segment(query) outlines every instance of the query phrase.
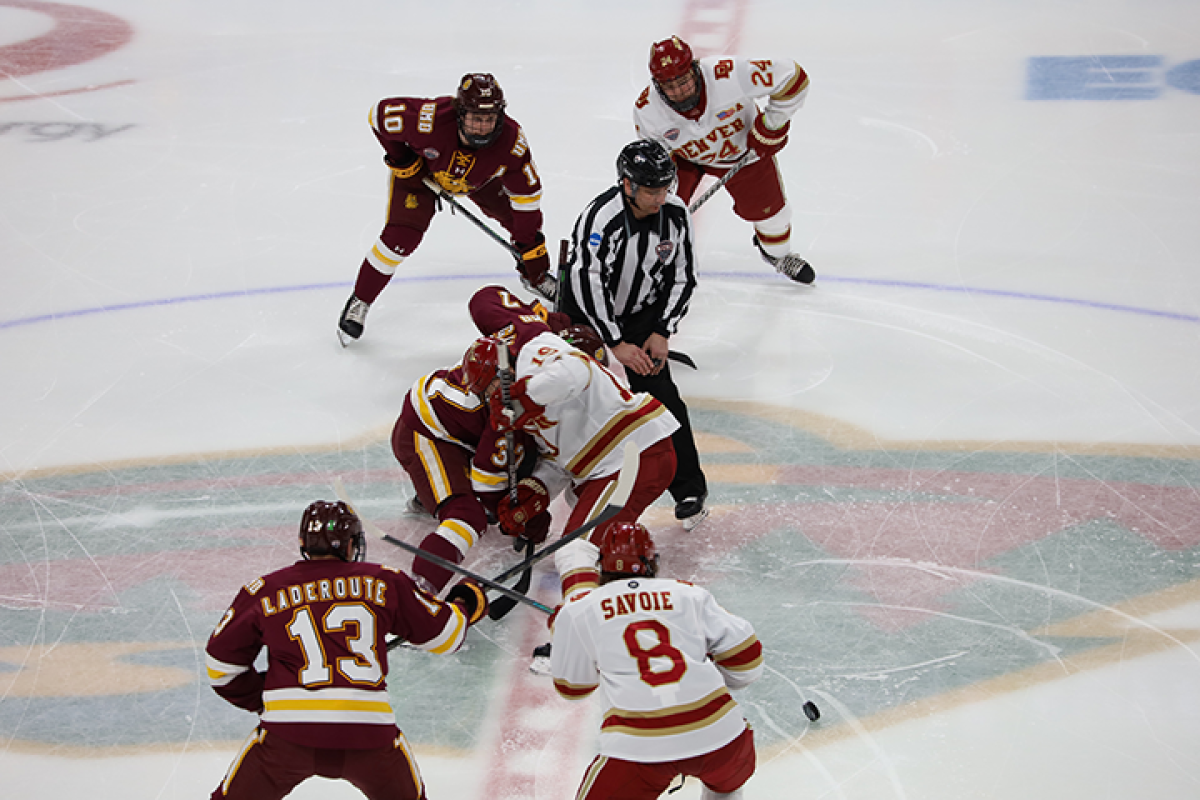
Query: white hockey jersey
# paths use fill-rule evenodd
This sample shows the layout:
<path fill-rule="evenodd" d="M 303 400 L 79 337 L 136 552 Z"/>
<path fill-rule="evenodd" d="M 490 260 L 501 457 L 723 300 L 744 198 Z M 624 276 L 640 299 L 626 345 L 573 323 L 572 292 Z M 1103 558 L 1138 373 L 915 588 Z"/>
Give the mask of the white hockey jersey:
<path fill-rule="evenodd" d="M 586 697 L 599 687 L 606 707 L 598 743 L 601 755 L 646 763 L 669 761 L 705 754 L 724 746 L 742 733 L 747 723 L 728 689 L 740 689 L 758 678 L 763 671 L 762 648 L 749 622 L 723 609 L 706 589 L 675 580 L 631 578 L 615 581 L 571 598 L 554 616 L 551 667 L 556 690 L 569 700 Z"/>
<path fill-rule="evenodd" d="M 688 119 L 672 109 L 653 86 L 648 86 L 636 100 L 634 112 L 634 123 L 640 137 L 658 141 L 679 158 L 699 164 L 724 168 L 731 166 L 749 150 L 748 137 L 758 112 L 754 98 L 767 98 L 764 110 L 767 124 L 774 129 L 781 128 L 804 103 L 809 84 L 806 72 L 792 60 L 754 60 L 724 56 L 697 59 L 705 88 L 705 107 L 697 120 Z"/>
<path fill-rule="evenodd" d="M 553 333 L 545 332 L 523 344 L 516 361 L 516 380 L 528 378 L 527 391 L 528 397 L 546 409 L 527 430 L 537 441 L 542 459 L 567 472 L 576 482 L 605 477 L 621 470 L 625 442 L 632 441 L 639 452 L 668 437 L 679 427 L 679 423 L 659 401 L 647 394 L 630 392 L 615 375 Z"/>

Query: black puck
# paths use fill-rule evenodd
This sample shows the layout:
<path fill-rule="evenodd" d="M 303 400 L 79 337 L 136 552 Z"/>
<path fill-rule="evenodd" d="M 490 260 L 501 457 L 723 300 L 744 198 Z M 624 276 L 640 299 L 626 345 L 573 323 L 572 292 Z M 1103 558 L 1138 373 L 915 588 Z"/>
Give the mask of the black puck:
<path fill-rule="evenodd" d="M 820 717 L 820 711 L 814 703 L 810 701 L 806 701 L 803 705 L 802 708 L 805 714 L 810 721 L 817 721 Z"/>

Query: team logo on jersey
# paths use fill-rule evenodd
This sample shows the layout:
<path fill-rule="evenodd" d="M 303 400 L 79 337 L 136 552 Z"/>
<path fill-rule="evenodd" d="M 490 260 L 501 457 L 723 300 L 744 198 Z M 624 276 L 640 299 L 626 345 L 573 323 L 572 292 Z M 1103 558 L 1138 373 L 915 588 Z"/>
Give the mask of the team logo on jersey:
<path fill-rule="evenodd" d="M 669 261 L 674 249 L 674 245 L 672 242 L 666 241 L 664 242 L 660 242 L 656 247 L 656 251 L 658 258 L 661 263 L 665 263 Z"/>
<path fill-rule="evenodd" d="M 680 129 L 676 128 L 672 128 L 665 132 L 663 135 L 666 139 L 673 142 L 677 140 L 680 134 Z"/>
<path fill-rule="evenodd" d="M 433 148 L 425 148 L 423 151 L 423 155 L 426 159 L 430 161 L 435 160 L 440 156 L 440 151 Z"/>
<path fill-rule="evenodd" d="M 594 247 L 598 247 L 601 243 L 602 239 L 601 235 L 597 232 L 593 232 L 590 236 L 588 241 L 590 246 Z"/>

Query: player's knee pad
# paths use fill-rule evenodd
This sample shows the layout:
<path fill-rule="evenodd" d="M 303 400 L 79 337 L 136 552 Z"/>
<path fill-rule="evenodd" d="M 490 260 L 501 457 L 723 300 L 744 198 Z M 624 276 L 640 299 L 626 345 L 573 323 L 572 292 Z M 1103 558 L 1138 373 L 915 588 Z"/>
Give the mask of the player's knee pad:
<path fill-rule="evenodd" d="M 449 497 L 438 506 L 437 513 L 440 524 L 437 530 L 438 534 L 454 544 L 464 554 L 471 548 L 487 528 L 487 515 L 482 505 L 474 495 L 456 494 Z"/>

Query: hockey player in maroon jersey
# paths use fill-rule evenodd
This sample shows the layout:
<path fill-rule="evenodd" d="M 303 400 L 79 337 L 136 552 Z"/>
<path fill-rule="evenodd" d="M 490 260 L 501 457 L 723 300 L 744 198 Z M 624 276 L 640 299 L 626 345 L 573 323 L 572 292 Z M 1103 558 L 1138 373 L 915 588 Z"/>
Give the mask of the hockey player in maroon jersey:
<path fill-rule="evenodd" d="M 519 269 L 525 286 L 551 300 L 556 288 L 541 229 L 544 220 L 540 208 L 542 187 L 524 132 L 516 121 L 506 115 L 504 93 L 492 74 L 473 73 L 463 76 L 455 95 L 434 98 L 398 97 L 381 100 L 370 112 L 371 128 L 385 151 L 384 161 L 392 171 L 387 220 L 379 239 L 361 264 L 353 292 L 340 315 L 338 331 L 343 345 L 362 336 L 367 312 L 399 266 L 418 247 L 439 205 L 430 183 L 451 194 L 469 197 L 483 212 L 506 228 L 523 259 Z"/>
<path fill-rule="evenodd" d="M 775 156 L 787 143 L 791 117 L 802 107 L 809 87 L 808 74 L 792 59 L 749 59 L 718 55 L 695 60 L 690 46 L 676 36 L 652 44 L 649 64 L 651 83 L 636 99 L 633 117 L 638 136 L 660 142 L 672 153 L 678 167 L 677 195 L 687 203 L 705 174 L 719 178 L 744 158 L 745 166 L 724 185 L 734 202 L 734 214 L 754 224 L 753 244 L 766 262 L 794 281 L 807 284 L 816 279 L 813 267 L 790 249 L 791 215 Z M 760 110 L 755 100 L 766 98 Z"/>
<path fill-rule="evenodd" d="M 416 492 L 413 510 L 436 516 L 440 525 L 423 539 L 419 547 L 454 563 L 461 563 L 492 521 L 497 521 L 502 533 L 539 543 L 545 538 L 552 520 L 547 510 L 551 496 L 548 491 L 537 506 L 513 508 L 509 493 L 506 437 L 492 426 L 485 395 L 496 371 L 475 372 L 476 386 L 465 374 L 481 357 L 495 363 L 495 352 L 485 355 L 473 343 L 459 365 L 420 377 L 406 395 L 403 407 L 392 433 L 392 451 L 412 481 Z M 477 291 L 469 305 L 477 324 L 492 326 L 516 343 L 548 330 L 555 329 L 604 358 L 602 343 L 586 326 L 573 326 L 565 315 L 549 312 L 539 303 L 526 304 L 501 286 L 487 286 Z M 448 569 L 416 557 L 412 570 L 428 591 L 440 592 L 452 575 Z M 532 439 L 521 430 L 513 435 L 517 470 L 523 478 L 531 472 L 539 453 Z M 531 484 L 526 481 L 517 494 L 527 494 Z"/>
<path fill-rule="evenodd" d="M 696 777 L 702 782 L 701 800 L 740 800 L 744 783 L 754 774 L 756 761 L 752 732 L 729 690 L 743 688 L 761 676 L 764 669 L 761 644 L 749 622 L 723 609 L 709 592 L 692 584 L 658 577 L 658 557 L 648 531 L 641 524 L 621 523 L 607 527 L 598 544 L 584 543 L 600 573 L 600 587 L 573 595 L 552 617 L 551 671 L 557 693 L 570 700 L 581 699 L 600 689 L 605 710 L 599 737 L 599 754 L 587 768 L 576 800 L 655 800 L 679 774 Z"/>
<path fill-rule="evenodd" d="M 487 599 L 476 585 L 465 582 L 453 587 L 445 604 L 422 590 L 405 573 L 366 561 L 361 521 L 345 504 L 319 501 L 309 504 L 302 517 L 298 541 L 304 560 L 245 584 L 210 636 L 206 649 L 207 670 L 215 692 L 232 704 L 259 715 L 260 721 L 212 796 L 213 800 L 278 800 L 311 775 L 348 781 L 373 800 L 425 800 L 424 787 L 408 743 L 396 724 L 387 689 L 387 633 L 399 636 L 412 645 L 434 653 L 452 653 L 462 645 L 468 628 L 486 614 Z M 266 672 L 258 672 L 253 665 L 262 648 L 267 648 Z"/>
<path fill-rule="evenodd" d="M 490 520 L 498 519 L 498 505 L 508 492 L 508 457 L 506 438 L 491 426 L 488 406 L 483 396 L 487 386 L 472 386 L 465 376 L 465 367 L 478 357 L 472 345 L 462 362 L 449 369 L 439 369 L 418 379 L 406 395 L 402 409 L 392 431 L 392 451 L 414 485 L 416 502 L 409 506 L 415 511 L 427 513 L 439 519 L 438 528 L 424 538 L 419 547 L 454 563 L 461 563 L 470 549 L 486 531 Z M 449 569 L 415 557 L 412 570 L 425 589 L 437 594 L 452 577 Z M 502 524 L 502 532 L 540 542 L 549 530 L 550 516 L 545 512 L 518 528 Z M 520 465 L 527 457 L 536 459 L 537 449 L 528 436 L 519 432 L 513 436 L 516 463 Z"/>

